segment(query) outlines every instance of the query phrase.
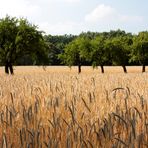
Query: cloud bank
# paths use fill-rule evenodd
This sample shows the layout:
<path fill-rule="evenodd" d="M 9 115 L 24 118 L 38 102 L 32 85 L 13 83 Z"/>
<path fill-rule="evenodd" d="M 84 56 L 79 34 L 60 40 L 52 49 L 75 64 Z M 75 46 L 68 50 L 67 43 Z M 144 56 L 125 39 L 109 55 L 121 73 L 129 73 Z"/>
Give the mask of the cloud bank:
<path fill-rule="evenodd" d="M 110 22 L 108 21 L 119 22 L 127 22 L 125 23 L 134 22 L 141 22 L 143 21 L 143 17 L 142 16 L 130 15 L 120 14 L 120 12 L 119 12 L 114 8 L 108 5 L 101 4 L 99 5 L 95 8 L 90 13 L 85 16 L 85 20 L 86 22 L 95 23 L 103 21 L 107 21 Z"/>
<path fill-rule="evenodd" d="M 4 17 L 7 14 L 11 16 L 21 17 L 25 17 L 26 18 L 33 23 L 34 23 L 40 27 L 38 28 L 44 31 L 48 34 L 78 34 L 82 32 L 83 31 L 108 31 L 112 29 L 117 29 L 119 28 L 127 30 L 132 30 L 131 31 L 135 29 L 135 24 L 139 27 L 143 28 L 142 27 L 144 23 L 144 19 L 142 16 L 138 15 L 123 14 L 118 10 L 113 7 L 114 6 L 104 4 L 100 4 L 96 5 L 93 9 L 89 9 L 89 6 L 85 7 L 89 10 L 81 12 L 81 10 L 85 9 L 84 4 L 87 2 L 83 0 L 12 0 L 6 0 L 1 2 L 0 9 L 0 17 Z"/>

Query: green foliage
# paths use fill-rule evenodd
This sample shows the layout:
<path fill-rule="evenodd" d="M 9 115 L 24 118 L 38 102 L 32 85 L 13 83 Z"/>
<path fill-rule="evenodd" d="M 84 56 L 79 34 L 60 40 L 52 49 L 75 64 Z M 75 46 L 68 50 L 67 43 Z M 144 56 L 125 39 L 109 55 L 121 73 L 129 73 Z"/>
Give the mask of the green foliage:
<path fill-rule="evenodd" d="M 59 57 L 63 62 L 63 64 L 65 64 L 69 66 L 76 65 L 80 65 L 85 62 L 85 58 L 86 58 L 88 51 L 89 53 L 90 47 L 89 40 L 86 38 L 82 37 L 78 37 L 67 45 L 66 46 L 64 50 L 64 53 L 60 54 Z"/>
<path fill-rule="evenodd" d="M 99 33 L 95 32 L 97 33 L 92 32 L 82 33 L 77 37 L 75 41 L 71 43 L 65 48 L 64 53 L 59 56 L 63 63 L 70 66 L 75 65 L 77 65 L 81 58 L 81 63 L 85 63 L 83 62 L 90 64 L 90 62 L 93 67 L 97 67 L 99 65 L 112 65 L 128 64 L 129 50 L 129 45 L 133 44 L 132 43 L 132 35 L 129 33 L 124 32 L 126 31 L 116 30 L 118 31 L 114 31 Z"/>
<path fill-rule="evenodd" d="M 7 15 L 5 19 L 1 19 L 0 22 L 0 63 L 2 64 L 6 62 L 4 61 L 10 61 L 14 59 L 15 58 L 13 54 L 11 53 L 15 52 L 16 45 L 15 44 L 15 38 L 17 35 L 18 30 L 17 25 L 17 21 L 19 21 L 15 18 L 12 18 L 12 19 L 8 16 Z"/>
<path fill-rule="evenodd" d="M 105 55 L 109 54 L 107 52 L 109 51 L 105 50 L 108 48 L 105 48 L 104 43 L 105 45 L 105 38 L 103 36 L 99 36 L 95 38 L 96 39 L 91 40 L 91 45 L 92 49 L 90 53 L 90 59 L 93 67 L 97 67 L 98 65 L 102 65 L 102 66 L 106 64 L 107 62 L 107 56 Z"/>
<path fill-rule="evenodd" d="M 37 26 L 30 24 L 27 20 L 22 18 L 18 19 L 14 17 L 12 17 L 6 16 L 6 17 L 0 20 L 0 63 L 4 66 L 7 62 L 12 64 L 16 64 L 19 58 L 26 56 L 24 55 L 29 55 L 30 58 L 37 64 L 42 63 L 42 64 L 48 61 L 46 51 L 47 47 L 44 41 L 42 34 L 42 32 L 38 31 L 38 30 Z"/>
<path fill-rule="evenodd" d="M 129 46 L 127 41 L 128 41 L 125 35 L 125 37 L 120 36 L 122 37 L 115 37 L 111 39 L 106 40 L 105 45 L 106 50 L 107 50 L 113 65 L 127 65 L 128 63 L 129 50 Z M 108 57 L 107 59 L 109 59 Z"/>
<path fill-rule="evenodd" d="M 38 27 L 30 23 L 26 19 L 20 18 L 20 19 L 13 17 L 6 16 L 6 17 L 0 20 L 0 65 L 5 65 L 6 63 L 20 65 L 31 65 L 33 64 L 40 65 L 44 64 L 49 65 L 60 65 L 61 63 L 69 66 L 78 65 L 91 65 L 94 67 L 108 65 L 119 65 L 123 66 L 131 64 L 139 64 L 144 65 L 148 64 L 148 31 L 141 32 L 137 35 L 133 35 L 124 31 L 119 29 L 114 31 L 106 32 L 98 33 L 100 32 L 82 32 L 79 36 L 69 35 L 57 35 L 53 36 L 49 35 L 42 36 L 43 32 L 38 31 Z"/>
<path fill-rule="evenodd" d="M 64 50 L 65 46 L 73 40 L 76 36 L 72 35 L 54 35 L 56 36 L 49 35 L 45 35 L 44 38 L 45 40 L 48 45 L 48 52 L 49 64 L 52 65 L 60 65 L 62 63 L 61 59 L 58 58 L 58 55 L 64 52 Z"/>
<path fill-rule="evenodd" d="M 148 64 L 147 60 L 148 62 L 148 33 L 147 31 L 145 32 L 141 32 L 136 36 L 134 36 L 133 40 L 133 44 L 131 52 L 131 57 L 130 61 L 137 61 L 141 64 L 143 65 Z"/>

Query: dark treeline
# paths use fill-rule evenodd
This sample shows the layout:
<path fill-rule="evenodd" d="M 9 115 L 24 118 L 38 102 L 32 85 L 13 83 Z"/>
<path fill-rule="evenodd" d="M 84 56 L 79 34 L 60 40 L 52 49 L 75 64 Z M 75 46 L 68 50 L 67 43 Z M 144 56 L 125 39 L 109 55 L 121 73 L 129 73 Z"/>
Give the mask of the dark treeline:
<path fill-rule="evenodd" d="M 12 65 L 65 65 L 70 66 L 77 65 L 79 74 L 81 71 L 81 66 L 86 65 L 90 65 L 94 67 L 94 68 L 100 66 L 102 73 L 104 73 L 104 66 L 108 66 L 113 65 L 117 66 L 121 66 L 126 74 L 127 72 L 126 66 L 131 65 L 142 65 L 142 72 L 145 72 L 145 67 L 148 63 L 148 31 L 139 32 L 136 36 L 136 34 L 128 33 L 120 29 L 116 30 L 112 30 L 109 32 L 83 32 L 79 35 L 43 35 L 43 32 L 39 31 L 36 25 L 30 24 L 26 19 L 20 18 L 22 19 L 12 18 L 7 16 L 0 20 L 0 65 L 5 66 L 5 72 L 13 74 L 13 70 Z"/>
<path fill-rule="evenodd" d="M 70 35 L 54 35 L 56 36 L 48 35 L 44 35 L 43 38 L 46 44 L 47 45 L 46 50 L 48 57 L 48 63 L 45 64 L 48 65 L 63 65 L 61 60 L 62 59 L 58 58 L 59 54 L 62 54 L 64 51 L 65 46 L 77 37 L 78 36 Z M 28 55 L 23 55 L 25 56 L 19 57 L 21 58 L 17 60 L 16 65 L 42 65 L 42 63 L 37 63 L 33 60 L 31 59 L 33 58 Z"/>

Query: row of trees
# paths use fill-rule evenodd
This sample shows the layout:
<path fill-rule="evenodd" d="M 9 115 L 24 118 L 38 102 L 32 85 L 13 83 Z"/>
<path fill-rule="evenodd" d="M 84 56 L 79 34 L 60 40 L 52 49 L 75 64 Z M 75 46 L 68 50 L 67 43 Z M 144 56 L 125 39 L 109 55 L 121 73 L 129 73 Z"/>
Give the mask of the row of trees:
<path fill-rule="evenodd" d="M 142 72 L 145 72 L 145 66 L 148 62 L 148 33 L 147 31 L 143 32 L 141 32 L 137 35 L 133 35 L 129 33 L 125 33 L 125 31 L 121 31 L 120 30 L 116 31 L 113 31 L 109 33 L 102 33 L 92 37 L 91 36 L 87 36 L 87 34 L 82 34 L 67 45 L 66 46 L 63 53 L 59 55 L 59 58 L 62 59 L 63 63 L 70 66 L 74 65 L 78 65 L 78 70 L 79 74 L 81 71 L 81 65 L 82 65 L 87 62 L 93 66 L 94 68 L 100 65 L 102 73 L 104 73 L 104 65 L 118 65 L 122 66 L 125 73 L 127 73 L 126 65 L 135 64 L 142 65 Z"/>
<path fill-rule="evenodd" d="M 5 18 L 0 19 L 0 65 L 5 65 L 5 72 L 13 74 L 13 69 L 12 65 L 66 65 L 70 66 L 77 65 L 79 74 L 81 71 L 81 65 L 92 65 L 94 68 L 100 65 L 102 73 L 104 73 L 104 65 L 118 65 L 122 66 L 125 73 L 127 72 L 126 65 L 143 65 L 142 72 L 145 72 L 145 66 L 148 62 L 148 31 L 141 32 L 137 35 L 133 35 L 124 31 L 119 30 L 107 32 L 100 33 L 96 32 L 92 32 L 82 33 L 78 36 L 72 35 L 60 35 L 55 36 L 49 35 L 42 35 L 45 33 L 38 30 L 38 27 L 30 23 L 24 18 L 16 19 L 18 18 L 6 16 Z"/>

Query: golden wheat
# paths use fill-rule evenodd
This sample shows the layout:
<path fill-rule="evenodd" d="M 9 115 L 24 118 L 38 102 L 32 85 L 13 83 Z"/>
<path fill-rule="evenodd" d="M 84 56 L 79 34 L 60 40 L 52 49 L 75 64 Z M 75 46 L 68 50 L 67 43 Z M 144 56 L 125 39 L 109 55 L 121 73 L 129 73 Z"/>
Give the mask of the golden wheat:
<path fill-rule="evenodd" d="M 11 76 L 5 75 L 0 68 L 1 75 L 0 80 L 0 147 L 36 147 L 34 148 L 42 147 L 57 147 L 61 148 L 65 147 L 69 148 L 82 147 L 148 147 L 148 108 L 147 104 L 148 92 L 148 73 L 141 74 L 139 68 L 135 68 L 129 67 L 129 73 L 127 74 L 122 73 L 121 67 L 104 67 L 110 69 L 105 74 L 101 74 L 98 70 L 94 70 L 89 67 L 83 67 L 82 74 L 77 74 L 77 67 L 70 69 L 66 67 L 47 67 L 46 69 L 42 69 L 42 67 L 15 67 L 15 75 Z"/>

